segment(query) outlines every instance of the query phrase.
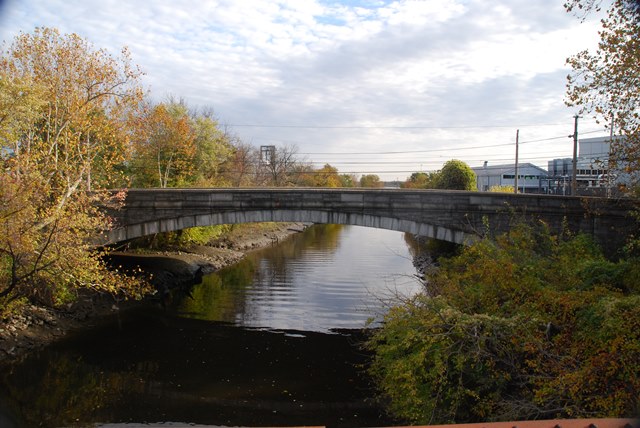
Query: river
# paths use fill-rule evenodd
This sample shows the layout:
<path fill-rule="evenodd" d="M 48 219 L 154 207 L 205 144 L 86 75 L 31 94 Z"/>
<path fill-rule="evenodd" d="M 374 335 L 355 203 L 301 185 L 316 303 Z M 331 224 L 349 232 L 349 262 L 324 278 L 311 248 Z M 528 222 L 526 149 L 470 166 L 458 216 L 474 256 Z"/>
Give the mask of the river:
<path fill-rule="evenodd" d="M 242 262 L 204 277 L 202 283 L 165 305 L 146 305 L 114 316 L 102 325 L 72 336 L 28 356 L 18 364 L 3 368 L 0 379 L 0 426 L 89 426 L 98 425 L 124 427 L 136 423 L 154 424 L 185 423 L 221 426 L 267 426 L 322 425 L 331 427 L 382 426 L 402 422 L 391 419 L 374 399 L 370 381 L 363 370 L 369 357 L 360 347 L 367 334 L 362 328 L 377 324 L 392 299 L 419 291 L 411 256 L 416 250 L 410 238 L 399 232 L 350 226 L 326 225 L 312 227 L 275 246 L 250 253 Z"/>

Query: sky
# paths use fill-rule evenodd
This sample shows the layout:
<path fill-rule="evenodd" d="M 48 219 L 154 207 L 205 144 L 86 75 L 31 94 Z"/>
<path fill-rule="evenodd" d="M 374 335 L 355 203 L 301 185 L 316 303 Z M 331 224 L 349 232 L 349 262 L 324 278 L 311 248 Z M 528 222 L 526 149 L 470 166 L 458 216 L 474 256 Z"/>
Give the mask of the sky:
<path fill-rule="evenodd" d="M 328 162 L 342 173 L 377 174 L 384 180 L 404 180 L 413 172 L 439 170 L 448 159 L 461 159 L 473 167 L 515 163 L 516 133 L 519 129 L 519 161 L 532 163 L 546 169 L 548 159 L 572 157 L 575 107 L 565 106 L 567 58 L 582 50 L 597 47 L 599 23 L 596 16 L 584 22 L 563 10 L 563 0 L 373 0 L 147 0 L 143 2 L 110 0 L 0 0 L 0 40 L 9 43 L 21 32 L 30 33 L 37 27 L 54 27 L 64 34 L 75 33 L 116 56 L 125 45 L 145 75 L 142 82 L 156 103 L 172 97 L 184 100 L 191 108 L 212 109 L 221 125 L 248 144 L 295 148 L 300 158 L 320 167 Z M 585 138 L 608 135 L 604 128 L 587 115 L 579 119 L 579 135 Z"/>

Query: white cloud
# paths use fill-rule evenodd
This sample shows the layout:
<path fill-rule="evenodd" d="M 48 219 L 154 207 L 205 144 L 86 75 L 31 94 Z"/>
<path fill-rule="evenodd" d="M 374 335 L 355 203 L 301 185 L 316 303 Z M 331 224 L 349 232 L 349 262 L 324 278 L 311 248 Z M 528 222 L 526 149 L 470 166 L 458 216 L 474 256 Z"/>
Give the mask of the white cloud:
<path fill-rule="evenodd" d="M 564 106 L 565 58 L 597 42 L 596 23 L 583 23 L 564 12 L 559 1 L 500 0 L 492 2 L 480 0 L 337 1 L 325 0 L 236 1 L 152 0 L 145 2 L 38 0 L 9 0 L 0 15 L 0 38 L 9 41 L 20 31 L 31 32 L 37 26 L 57 27 L 64 33 L 75 32 L 116 55 L 122 46 L 129 46 L 134 60 L 147 74 L 145 81 L 157 101 L 169 94 L 186 99 L 192 105 L 213 107 L 223 121 L 231 124 L 314 125 L 319 128 L 238 127 L 234 130 L 243 138 L 256 144 L 268 142 L 297 143 L 300 152 L 385 152 L 450 147 L 452 151 L 420 155 L 384 155 L 386 161 L 413 159 L 416 165 L 390 165 L 395 170 L 411 170 L 427 164 L 434 168 L 453 156 L 479 165 L 479 156 L 507 159 L 507 150 L 461 151 L 456 148 L 513 141 L 516 127 L 535 124 L 523 133 L 534 139 L 562 135 L 572 128 L 572 112 Z M 531 158 L 545 166 L 544 155 L 557 155 L 559 144 L 531 146 Z M 444 129 L 332 128 L 356 126 L 424 126 Z M 320 163 L 335 161 L 340 155 L 312 156 Z M 359 171 L 382 172 L 381 166 L 360 165 Z M 585 118 L 585 130 L 593 128 Z"/>

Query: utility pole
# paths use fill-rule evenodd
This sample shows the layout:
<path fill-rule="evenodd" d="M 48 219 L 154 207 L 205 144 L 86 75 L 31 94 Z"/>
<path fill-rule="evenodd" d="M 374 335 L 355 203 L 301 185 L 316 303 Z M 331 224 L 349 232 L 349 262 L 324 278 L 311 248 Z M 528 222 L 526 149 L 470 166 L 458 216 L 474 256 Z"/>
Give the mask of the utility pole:
<path fill-rule="evenodd" d="M 516 149 L 515 154 L 515 164 L 514 185 L 514 193 L 518 193 L 518 181 L 519 169 L 518 171 L 519 156 L 518 152 L 519 146 L 519 128 L 516 133 L 516 146 L 515 144 Z"/>
<path fill-rule="evenodd" d="M 579 116 L 576 114 L 574 117 L 574 122 L 573 145 L 573 153 L 572 172 L 571 195 L 574 196 L 577 194 L 577 157 L 578 135 L 578 122 Z"/>

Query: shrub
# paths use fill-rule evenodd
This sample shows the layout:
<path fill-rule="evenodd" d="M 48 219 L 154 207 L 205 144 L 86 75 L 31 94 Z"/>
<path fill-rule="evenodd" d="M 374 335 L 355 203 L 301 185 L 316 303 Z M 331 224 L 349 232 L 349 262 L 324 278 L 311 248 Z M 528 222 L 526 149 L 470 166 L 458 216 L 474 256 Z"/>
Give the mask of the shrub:
<path fill-rule="evenodd" d="M 588 237 L 578 236 L 563 239 L 550 235 L 546 228 L 520 225 L 493 240 L 485 239 L 463 249 L 459 255 L 443 261 L 438 269 L 428 273 L 425 292 L 398 304 L 389 311 L 381 328 L 374 333 L 368 344 L 375 354 L 370 369 L 392 413 L 413 423 L 432 424 L 567 417 L 627 417 L 635 415 L 640 406 L 640 304 L 637 263 L 628 261 L 613 262 L 605 260 L 597 246 Z"/>

